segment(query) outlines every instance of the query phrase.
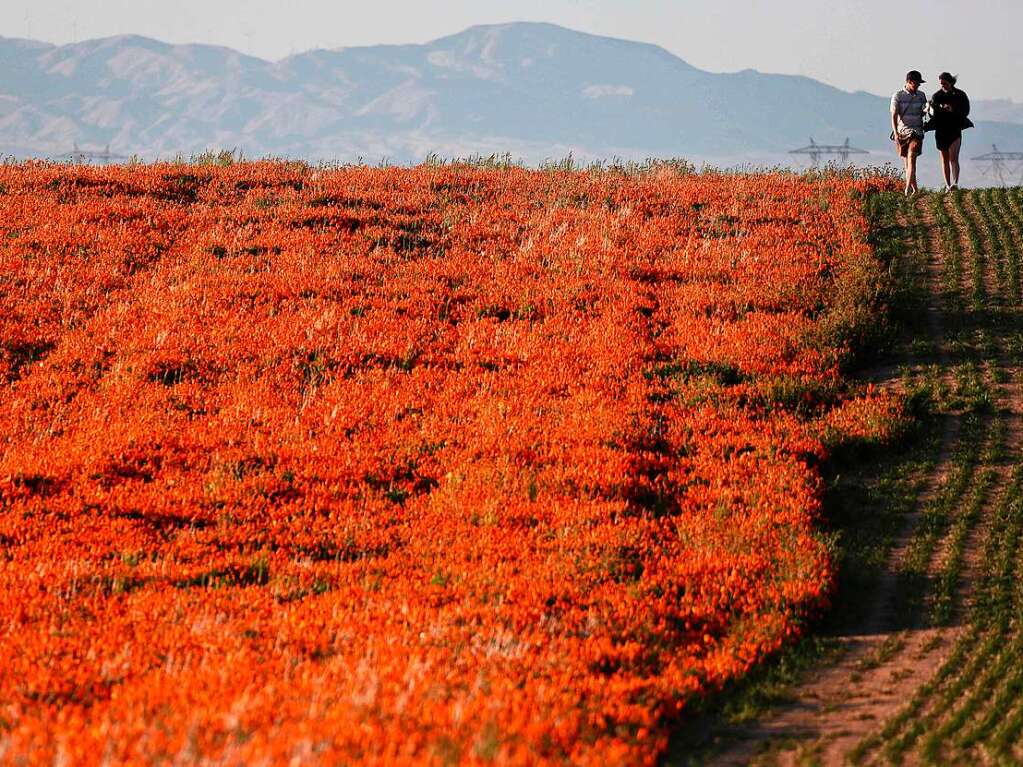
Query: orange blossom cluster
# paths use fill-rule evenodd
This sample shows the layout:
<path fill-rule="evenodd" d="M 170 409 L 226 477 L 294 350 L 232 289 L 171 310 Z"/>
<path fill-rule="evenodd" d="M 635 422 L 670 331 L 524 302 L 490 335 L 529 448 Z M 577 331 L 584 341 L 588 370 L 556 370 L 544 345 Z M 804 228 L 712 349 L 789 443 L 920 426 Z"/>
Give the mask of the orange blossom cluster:
<path fill-rule="evenodd" d="M 94 168 L 33 164 L 0 166 L 0 762 L 15 764 L 653 764 L 687 702 L 739 676 L 788 640 L 827 599 L 834 577 L 821 527 L 819 465 L 835 441 L 874 435 L 898 419 L 898 406 L 879 394 L 850 397 L 839 367 L 849 350 L 819 331 L 842 297 L 843 274 L 873 265 L 860 200 L 884 182 L 795 176 L 535 171 L 464 166 L 320 169 L 282 162 L 228 166 L 170 165 Z"/>

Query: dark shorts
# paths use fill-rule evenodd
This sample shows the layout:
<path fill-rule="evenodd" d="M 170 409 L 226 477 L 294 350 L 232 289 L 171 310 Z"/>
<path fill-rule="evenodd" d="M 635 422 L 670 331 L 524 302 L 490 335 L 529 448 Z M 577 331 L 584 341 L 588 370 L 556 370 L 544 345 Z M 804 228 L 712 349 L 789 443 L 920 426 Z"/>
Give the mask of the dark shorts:
<path fill-rule="evenodd" d="M 907 138 L 897 137 L 896 141 L 900 157 L 907 158 L 912 152 L 912 156 L 916 157 L 922 155 L 923 145 L 923 137 L 917 134 L 913 134 Z"/>
<path fill-rule="evenodd" d="M 962 130 L 937 130 L 935 133 L 936 144 L 938 151 L 947 151 L 954 143 L 962 138 Z"/>

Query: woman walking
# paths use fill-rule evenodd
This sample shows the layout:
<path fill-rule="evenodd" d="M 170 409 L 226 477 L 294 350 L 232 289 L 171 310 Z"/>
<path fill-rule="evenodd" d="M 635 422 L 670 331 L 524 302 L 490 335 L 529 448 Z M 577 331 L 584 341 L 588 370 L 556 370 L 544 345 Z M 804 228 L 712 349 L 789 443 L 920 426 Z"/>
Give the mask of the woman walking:
<path fill-rule="evenodd" d="M 938 76 L 941 87 L 932 97 L 930 104 L 932 114 L 930 127 L 934 128 L 937 148 L 941 157 L 946 192 L 958 189 L 960 173 L 960 154 L 963 130 L 974 126 L 969 119 L 970 103 L 967 94 L 956 87 L 957 78 L 947 71 Z"/>

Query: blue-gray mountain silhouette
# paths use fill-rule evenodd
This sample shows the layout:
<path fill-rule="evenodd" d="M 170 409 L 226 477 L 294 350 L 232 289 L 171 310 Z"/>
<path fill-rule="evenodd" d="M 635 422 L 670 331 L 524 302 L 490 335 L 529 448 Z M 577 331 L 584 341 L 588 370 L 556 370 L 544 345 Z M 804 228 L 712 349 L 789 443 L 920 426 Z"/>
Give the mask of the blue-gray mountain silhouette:
<path fill-rule="evenodd" d="M 847 138 L 866 149 L 888 150 L 887 99 L 863 92 L 849 93 L 806 77 L 765 74 L 751 70 L 726 74 L 703 72 L 658 46 L 580 33 L 550 24 L 520 23 L 478 27 L 422 45 L 396 45 L 309 51 L 273 63 L 218 46 L 168 44 L 138 36 L 121 36 L 61 46 L 0 37 L 0 153 L 49 156 L 78 146 L 110 146 L 119 153 L 166 157 L 220 148 L 239 149 L 248 157 L 269 155 L 319 159 L 416 160 L 433 151 L 446 156 L 507 151 L 530 162 L 573 152 L 580 157 L 682 156 L 704 158 L 780 154 L 809 140 L 838 143 Z M 977 143 L 1023 147 L 1023 125 L 986 123 L 978 111 Z"/>

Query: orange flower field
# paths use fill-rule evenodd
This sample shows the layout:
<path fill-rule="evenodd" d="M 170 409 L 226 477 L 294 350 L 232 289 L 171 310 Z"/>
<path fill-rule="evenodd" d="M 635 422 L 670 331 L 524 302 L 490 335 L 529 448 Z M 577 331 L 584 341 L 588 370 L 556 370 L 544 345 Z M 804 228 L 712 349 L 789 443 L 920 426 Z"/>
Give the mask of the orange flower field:
<path fill-rule="evenodd" d="M 173 164 L 96 168 L 36 164 L 0 166 L 0 763 L 33 765 L 654 764 L 690 702 L 736 678 L 798 634 L 826 605 L 833 582 L 819 466 L 846 440 L 883 439 L 903 417 L 897 399 L 851 386 L 842 373 L 884 270 L 870 249 L 863 200 L 890 182 L 837 176 L 637 174 L 449 166 L 323 169 L 269 162 L 221 167 Z"/>

